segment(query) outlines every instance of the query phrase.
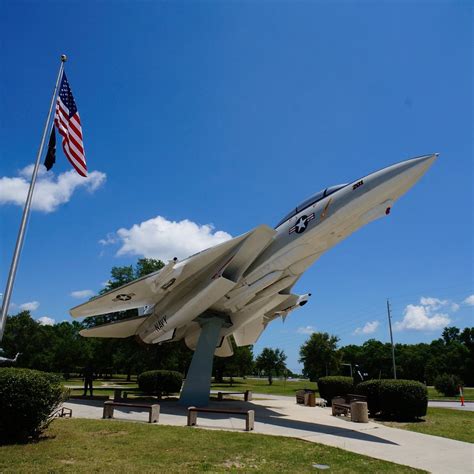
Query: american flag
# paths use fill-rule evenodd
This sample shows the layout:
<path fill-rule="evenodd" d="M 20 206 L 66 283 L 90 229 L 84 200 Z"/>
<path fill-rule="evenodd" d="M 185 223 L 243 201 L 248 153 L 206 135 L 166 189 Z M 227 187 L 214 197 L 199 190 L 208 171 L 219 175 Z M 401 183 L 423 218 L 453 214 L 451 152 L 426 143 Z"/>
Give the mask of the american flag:
<path fill-rule="evenodd" d="M 65 73 L 63 73 L 58 95 L 54 120 L 55 125 L 62 136 L 62 144 L 63 150 L 70 163 L 81 176 L 87 177 L 87 169 L 84 149 L 80 116 Z"/>

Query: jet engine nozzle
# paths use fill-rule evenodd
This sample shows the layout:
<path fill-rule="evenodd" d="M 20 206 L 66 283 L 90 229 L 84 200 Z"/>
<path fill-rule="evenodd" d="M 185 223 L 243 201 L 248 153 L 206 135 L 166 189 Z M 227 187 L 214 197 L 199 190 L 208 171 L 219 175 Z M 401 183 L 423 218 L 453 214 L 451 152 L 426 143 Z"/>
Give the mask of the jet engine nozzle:
<path fill-rule="evenodd" d="M 309 300 L 310 295 L 311 297 L 311 293 L 307 293 L 309 294 L 300 295 L 297 301 L 295 306 L 304 306 Z"/>

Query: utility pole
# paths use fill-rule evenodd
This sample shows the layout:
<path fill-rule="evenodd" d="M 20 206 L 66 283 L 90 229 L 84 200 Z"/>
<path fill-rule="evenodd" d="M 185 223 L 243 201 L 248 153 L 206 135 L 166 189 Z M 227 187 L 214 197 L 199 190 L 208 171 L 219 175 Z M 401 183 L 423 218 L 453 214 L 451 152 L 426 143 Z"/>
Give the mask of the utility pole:
<path fill-rule="evenodd" d="M 392 352 L 393 373 L 394 379 L 397 379 L 396 369 L 395 354 L 395 350 L 393 340 L 392 328 L 391 321 L 391 311 L 389 299 L 387 299 L 387 310 L 389 326 Z"/>

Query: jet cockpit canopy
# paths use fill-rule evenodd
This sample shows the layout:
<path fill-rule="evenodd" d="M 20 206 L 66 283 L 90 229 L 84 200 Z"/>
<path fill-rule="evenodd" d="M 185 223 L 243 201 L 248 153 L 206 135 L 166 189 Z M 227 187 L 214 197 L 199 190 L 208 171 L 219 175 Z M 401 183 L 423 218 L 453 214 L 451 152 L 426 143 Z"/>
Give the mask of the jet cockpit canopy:
<path fill-rule="evenodd" d="M 347 183 L 332 186 L 318 192 L 314 194 L 302 202 L 295 208 L 290 212 L 277 224 L 275 228 L 277 228 L 285 222 L 300 212 L 333 193 L 341 189 L 347 185 Z"/>

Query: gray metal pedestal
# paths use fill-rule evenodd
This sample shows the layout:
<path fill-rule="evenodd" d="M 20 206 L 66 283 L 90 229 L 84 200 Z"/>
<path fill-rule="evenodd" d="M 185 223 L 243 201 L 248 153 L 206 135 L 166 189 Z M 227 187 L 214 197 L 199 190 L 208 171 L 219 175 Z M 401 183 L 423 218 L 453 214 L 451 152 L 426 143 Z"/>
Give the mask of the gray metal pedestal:
<path fill-rule="evenodd" d="M 202 321 L 201 331 L 195 352 L 192 359 L 181 394 L 179 404 L 186 406 L 195 406 L 200 407 L 207 406 L 209 402 L 214 352 L 219 341 L 219 335 L 222 327 L 226 321 L 219 317 L 210 317 Z"/>

